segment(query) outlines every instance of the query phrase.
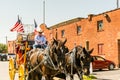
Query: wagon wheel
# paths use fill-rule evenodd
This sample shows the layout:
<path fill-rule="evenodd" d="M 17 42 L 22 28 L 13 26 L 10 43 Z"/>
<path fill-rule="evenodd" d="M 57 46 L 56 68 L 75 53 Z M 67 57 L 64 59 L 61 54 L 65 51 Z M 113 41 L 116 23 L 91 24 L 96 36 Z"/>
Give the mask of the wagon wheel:
<path fill-rule="evenodd" d="M 18 75 L 19 73 L 19 80 L 25 80 L 25 69 L 23 64 L 19 66 Z"/>
<path fill-rule="evenodd" d="M 9 63 L 9 72 L 10 80 L 14 80 L 15 74 L 15 70 L 14 63 L 14 59 L 10 58 Z"/>

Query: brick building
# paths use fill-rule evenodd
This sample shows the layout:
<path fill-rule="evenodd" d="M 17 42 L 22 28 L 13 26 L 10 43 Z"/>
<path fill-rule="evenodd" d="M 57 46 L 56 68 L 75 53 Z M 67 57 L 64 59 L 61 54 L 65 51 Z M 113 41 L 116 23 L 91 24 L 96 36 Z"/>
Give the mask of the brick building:
<path fill-rule="evenodd" d="M 40 26 L 42 30 L 43 30 L 46 37 L 49 43 L 53 37 L 55 37 L 62 40 L 66 38 L 67 38 L 67 41 L 66 46 L 68 46 L 70 50 L 71 49 L 76 45 L 74 44 L 78 45 L 79 44 L 88 49 L 90 49 L 94 48 L 92 55 L 98 55 L 110 60 L 114 61 L 116 63 L 117 67 L 120 67 L 120 16 L 120 8 L 113 10 L 98 14 L 97 15 L 93 14 L 89 14 L 87 18 L 77 18 L 62 22 L 52 26 L 48 27 L 44 24 L 41 24 Z M 10 46 L 13 45 L 13 43 L 12 42 L 8 42 L 8 51 L 9 53 L 9 50 L 12 51 L 13 47 Z M 9 47 L 11 48 L 10 50 Z M 33 39 L 33 36 L 32 37 Z"/>
<path fill-rule="evenodd" d="M 14 41 L 9 41 L 7 42 L 8 48 L 8 53 L 15 53 L 15 41 L 13 40 Z"/>
<path fill-rule="evenodd" d="M 40 26 L 43 31 L 44 29 L 44 33 L 47 38 L 48 42 L 49 41 L 54 37 L 56 36 L 58 39 L 62 39 L 67 38 L 67 42 L 66 44 L 71 50 L 75 45 L 79 44 L 87 48 L 87 49 L 91 49 L 94 48 L 92 55 L 99 55 L 106 58 L 107 59 L 109 59 L 115 62 L 118 68 L 119 66 L 120 68 L 120 8 L 113 10 L 102 13 L 96 15 L 92 14 L 89 14 L 87 18 L 77 18 L 62 22 L 53 26 L 51 26 L 48 28 L 45 24 L 41 24 Z"/>

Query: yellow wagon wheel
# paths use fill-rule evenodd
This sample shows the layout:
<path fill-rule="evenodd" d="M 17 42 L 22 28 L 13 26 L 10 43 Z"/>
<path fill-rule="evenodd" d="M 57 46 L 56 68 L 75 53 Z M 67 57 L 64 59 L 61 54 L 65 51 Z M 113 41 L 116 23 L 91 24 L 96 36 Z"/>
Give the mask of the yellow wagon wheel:
<path fill-rule="evenodd" d="M 23 64 L 22 63 L 19 67 L 18 73 L 19 75 L 19 80 L 25 80 L 25 69 Z"/>
<path fill-rule="evenodd" d="M 15 70 L 14 63 L 14 59 L 10 58 L 9 63 L 9 72 L 10 80 L 14 80 L 15 74 Z"/>

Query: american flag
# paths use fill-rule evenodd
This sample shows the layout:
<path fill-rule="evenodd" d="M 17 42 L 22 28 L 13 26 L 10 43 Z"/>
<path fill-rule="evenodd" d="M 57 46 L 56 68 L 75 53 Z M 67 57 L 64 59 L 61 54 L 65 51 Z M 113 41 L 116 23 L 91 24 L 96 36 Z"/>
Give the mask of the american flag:
<path fill-rule="evenodd" d="M 15 31 L 20 32 L 24 32 L 24 28 L 22 23 L 20 19 L 19 20 L 19 16 L 18 15 L 18 20 L 15 24 L 10 30 L 11 32 Z"/>

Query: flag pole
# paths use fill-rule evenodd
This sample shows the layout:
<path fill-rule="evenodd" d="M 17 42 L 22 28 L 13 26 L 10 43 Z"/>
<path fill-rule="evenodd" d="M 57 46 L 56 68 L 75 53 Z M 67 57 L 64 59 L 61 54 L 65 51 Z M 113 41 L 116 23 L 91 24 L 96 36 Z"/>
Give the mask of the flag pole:
<path fill-rule="evenodd" d="M 116 2 L 117 5 L 117 8 L 119 8 L 119 0 L 117 0 L 117 4 Z"/>
<path fill-rule="evenodd" d="M 45 0 L 43 0 L 43 23 L 45 23 Z"/>

